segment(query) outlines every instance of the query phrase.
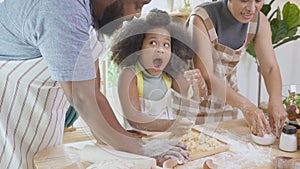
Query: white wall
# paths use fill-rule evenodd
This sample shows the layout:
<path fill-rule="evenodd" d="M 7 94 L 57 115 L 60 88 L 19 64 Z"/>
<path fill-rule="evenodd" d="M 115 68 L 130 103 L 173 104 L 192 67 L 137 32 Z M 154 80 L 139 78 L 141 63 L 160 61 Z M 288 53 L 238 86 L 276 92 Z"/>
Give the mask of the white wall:
<path fill-rule="evenodd" d="M 281 71 L 282 81 L 283 85 L 292 84 L 300 84 L 300 72 L 298 68 L 300 64 L 300 39 L 296 40 L 298 41 L 293 41 L 283 45 L 275 49 L 276 57 Z M 238 68 L 238 74 L 239 86 L 242 94 L 247 97 L 256 104 L 257 103 L 258 83 L 258 77 L 256 64 L 251 56 L 243 56 Z M 264 82 L 262 80 L 262 88 L 261 101 L 268 102 L 268 95 L 265 86 Z M 276 0 L 273 4 L 273 8 L 279 5 L 282 10 L 283 5 L 287 0 Z M 290 0 L 290 2 L 294 3 L 300 6 L 300 0 Z M 300 30 L 296 33 L 300 35 Z"/>

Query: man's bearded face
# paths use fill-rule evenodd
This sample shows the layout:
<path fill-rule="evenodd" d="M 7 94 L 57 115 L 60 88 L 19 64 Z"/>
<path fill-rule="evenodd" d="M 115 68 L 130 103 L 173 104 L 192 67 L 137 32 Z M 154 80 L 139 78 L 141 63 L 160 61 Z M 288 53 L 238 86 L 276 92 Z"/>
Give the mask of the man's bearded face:
<path fill-rule="evenodd" d="M 109 36 L 111 36 L 115 30 L 119 28 L 122 24 L 124 20 L 123 18 L 122 20 L 123 14 L 123 3 L 120 1 L 118 0 L 106 7 L 103 13 L 103 17 L 102 18 L 95 21 L 98 25 L 100 30 L 100 32 Z"/>

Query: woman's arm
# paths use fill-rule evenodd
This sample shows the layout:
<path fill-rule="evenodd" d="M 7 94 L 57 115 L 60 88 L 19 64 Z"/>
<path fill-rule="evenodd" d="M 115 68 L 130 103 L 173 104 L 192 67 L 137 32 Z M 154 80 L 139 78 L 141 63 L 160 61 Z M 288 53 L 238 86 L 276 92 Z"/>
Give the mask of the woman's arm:
<path fill-rule="evenodd" d="M 228 104 L 234 107 L 239 108 L 243 112 L 245 119 L 246 119 L 251 130 L 254 133 L 262 135 L 265 128 L 269 134 L 270 130 L 269 125 L 267 122 L 262 111 L 258 108 L 246 98 L 237 92 L 232 89 L 231 87 L 227 86 L 223 80 L 219 78 L 214 75 L 212 55 L 211 48 L 212 48 L 211 43 L 209 39 L 208 33 L 201 18 L 197 16 L 191 16 L 189 26 L 189 32 L 191 33 L 193 42 L 197 44 L 196 53 L 198 56 L 194 57 L 194 62 L 195 68 L 200 69 L 204 79 L 207 85 L 209 93 L 210 94 L 214 95 Z"/>
<path fill-rule="evenodd" d="M 283 106 L 282 99 L 282 82 L 279 67 L 275 56 L 271 38 L 272 34 L 271 32 L 270 25 L 266 17 L 261 12 L 260 17 L 260 26 L 254 42 L 254 49 L 258 59 L 260 67 L 261 72 L 263 76 L 269 96 L 269 111 L 270 123 L 271 127 L 276 129 L 277 136 L 279 136 L 279 133 L 287 115 Z"/>

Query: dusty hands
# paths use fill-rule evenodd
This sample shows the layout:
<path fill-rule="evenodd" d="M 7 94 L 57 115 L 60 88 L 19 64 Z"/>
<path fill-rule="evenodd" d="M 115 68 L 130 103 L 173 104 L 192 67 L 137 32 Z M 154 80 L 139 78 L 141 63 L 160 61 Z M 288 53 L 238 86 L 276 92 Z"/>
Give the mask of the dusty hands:
<path fill-rule="evenodd" d="M 186 118 L 179 118 L 175 120 L 171 127 L 170 131 L 171 131 L 173 135 L 182 135 L 187 133 L 191 128 L 194 124 L 192 121 Z"/>
<path fill-rule="evenodd" d="M 268 122 L 265 118 L 264 113 L 254 105 L 253 104 L 249 104 L 247 105 L 243 105 L 241 109 L 241 110 L 243 113 L 244 117 L 246 120 L 250 128 L 251 132 L 255 135 L 263 136 L 265 133 L 270 134 L 271 132 L 270 126 Z"/>
<path fill-rule="evenodd" d="M 208 91 L 204 78 L 203 78 L 199 69 L 192 69 L 194 70 L 189 70 L 184 72 L 184 76 L 188 82 L 189 83 L 192 85 L 194 91 L 197 91 L 198 95 L 202 97 L 207 95 Z"/>
<path fill-rule="evenodd" d="M 270 100 L 268 107 L 269 111 L 268 110 L 269 116 L 269 122 L 272 129 L 275 129 L 276 133 L 276 137 L 279 137 L 283 126 L 285 122 L 287 115 L 287 114 L 282 103 L 281 99 L 277 99 L 279 100 Z"/>
<path fill-rule="evenodd" d="M 189 154 L 187 152 L 187 146 L 184 144 L 178 141 L 172 140 L 153 140 L 142 146 L 142 154 L 146 156 L 151 157 L 156 159 L 158 164 L 161 165 L 164 161 L 169 159 L 173 159 L 177 160 L 178 163 L 184 163 L 190 160 Z"/>

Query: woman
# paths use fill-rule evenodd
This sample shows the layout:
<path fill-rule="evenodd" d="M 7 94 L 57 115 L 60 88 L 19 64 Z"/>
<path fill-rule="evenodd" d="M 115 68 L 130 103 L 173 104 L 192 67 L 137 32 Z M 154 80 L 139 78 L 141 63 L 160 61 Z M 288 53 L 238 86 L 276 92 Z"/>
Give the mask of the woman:
<path fill-rule="evenodd" d="M 135 137 L 129 137 L 117 122 L 106 98 L 96 88 L 96 70 L 92 57 L 90 34 L 92 24 L 97 30 L 105 26 L 112 30 L 121 26 L 120 22 L 112 27 L 105 24 L 117 19 L 128 20 L 140 15 L 143 5 L 150 2 L 150 0 L 138 0 L 134 1 L 128 0 L 75 0 L 71 3 L 67 0 L 58 1 L 54 0 L 39 1 L 31 0 L 5 0 L 0 3 L 0 75 L 1 79 L 0 86 L 0 168 L 12 169 L 19 168 L 25 169 L 33 167 L 33 156 L 39 151 L 62 143 L 64 115 L 70 102 L 88 125 L 96 138 L 120 150 L 153 157 L 160 161 L 167 159 L 171 156 L 176 159 L 187 159 L 186 146 L 176 141 L 157 141 L 153 143 L 142 144 Z M 112 120 L 108 121 L 109 116 Z M 157 151 L 153 150 L 154 146 Z"/>
<path fill-rule="evenodd" d="M 188 30 L 191 32 L 193 40 L 197 45 L 196 51 L 198 56 L 194 58 L 195 67 L 201 70 L 209 89 L 210 93 L 218 98 L 218 102 L 213 96 L 209 97 L 203 106 L 210 107 L 209 111 L 221 112 L 225 109 L 216 110 L 222 102 L 232 106 L 233 117 L 237 109 L 241 110 L 252 132 L 261 136 L 266 132 L 270 134 L 271 128 L 276 130 L 276 136 L 279 137 L 279 132 L 286 118 L 286 113 L 282 104 L 281 89 L 281 78 L 279 69 L 272 46 L 271 37 L 271 31 L 268 20 L 260 11 L 263 5 L 263 0 L 222 0 L 217 2 L 209 3 L 204 4 L 195 8 L 188 20 Z M 269 123 L 265 118 L 263 112 L 246 98 L 238 93 L 236 73 L 236 66 L 239 61 L 240 57 L 244 54 L 247 47 L 252 40 L 254 43 L 254 48 L 259 62 L 261 66 L 261 71 L 264 78 L 269 96 Z M 221 80 L 223 77 L 224 81 Z"/>

